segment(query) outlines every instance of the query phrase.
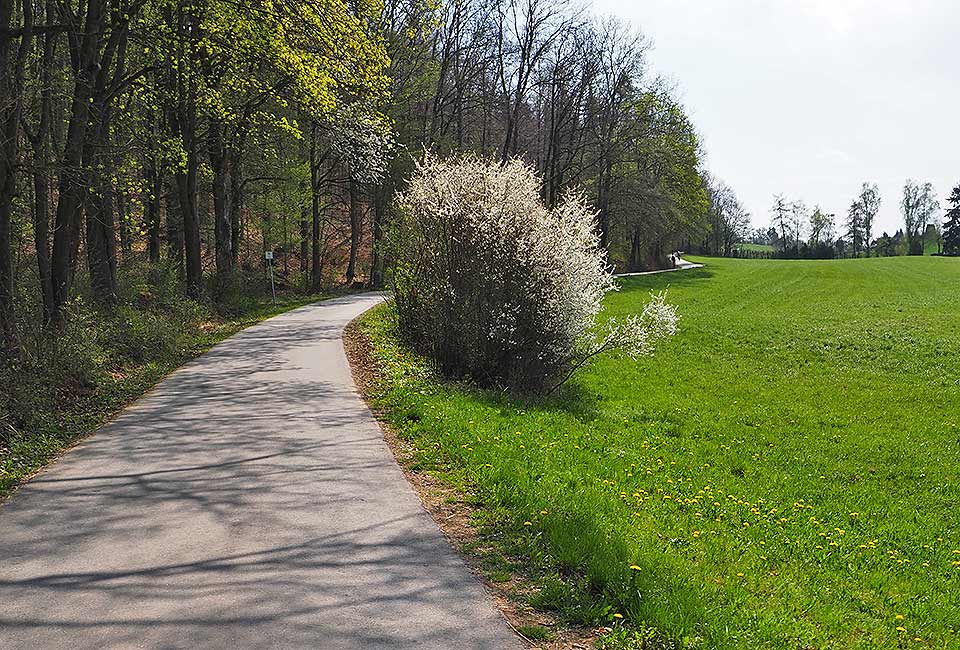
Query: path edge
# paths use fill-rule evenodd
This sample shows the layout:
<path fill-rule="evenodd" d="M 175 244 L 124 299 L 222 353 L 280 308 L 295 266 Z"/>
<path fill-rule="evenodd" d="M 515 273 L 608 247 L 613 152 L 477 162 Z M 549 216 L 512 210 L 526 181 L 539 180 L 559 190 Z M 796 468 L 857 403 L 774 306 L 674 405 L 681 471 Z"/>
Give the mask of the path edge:
<path fill-rule="evenodd" d="M 589 650 L 598 638 L 592 631 L 564 626 L 550 614 L 533 609 L 505 591 L 501 585 L 490 580 L 484 572 L 481 559 L 464 551 L 464 546 L 479 539 L 479 532 L 469 521 L 476 509 L 469 504 L 462 493 L 425 473 L 411 469 L 415 447 L 402 439 L 383 417 L 383 413 L 371 403 L 372 391 L 381 375 L 371 354 L 372 346 L 359 324 L 363 317 L 378 304 L 359 314 L 348 323 L 341 334 L 344 351 L 351 373 L 355 390 L 372 415 L 395 462 L 418 499 L 445 539 L 491 598 L 497 610 L 516 635 L 531 648 L 542 650 Z M 523 635 L 519 630 L 525 626 L 546 626 L 557 633 L 557 639 L 549 642 L 535 641 Z"/>

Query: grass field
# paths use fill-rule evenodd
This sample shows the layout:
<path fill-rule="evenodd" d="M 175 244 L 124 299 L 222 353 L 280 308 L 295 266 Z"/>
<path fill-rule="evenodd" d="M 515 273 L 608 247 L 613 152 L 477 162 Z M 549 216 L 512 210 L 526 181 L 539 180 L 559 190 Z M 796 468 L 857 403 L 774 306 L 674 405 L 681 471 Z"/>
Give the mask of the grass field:
<path fill-rule="evenodd" d="M 651 291 L 666 288 L 682 314 L 681 332 L 653 358 L 638 362 L 608 357 L 580 373 L 559 398 L 530 403 L 434 380 L 420 360 L 396 346 L 387 311 L 374 312 L 363 321 L 386 379 L 376 405 L 419 451 L 418 464 L 471 491 L 502 544 L 535 579 L 534 604 L 557 608 L 576 621 L 626 623 L 688 648 L 960 648 L 960 260 L 928 257 L 816 261 L 701 260 L 708 266 L 699 270 L 629 279 L 607 302 L 609 315 L 636 312 Z"/>
<path fill-rule="evenodd" d="M 736 248 L 743 250 L 749 251 L 764 252 L 774 252 L 775 248 L 771 245 L 767 244 L 740 243 L 736 244 Z"/>

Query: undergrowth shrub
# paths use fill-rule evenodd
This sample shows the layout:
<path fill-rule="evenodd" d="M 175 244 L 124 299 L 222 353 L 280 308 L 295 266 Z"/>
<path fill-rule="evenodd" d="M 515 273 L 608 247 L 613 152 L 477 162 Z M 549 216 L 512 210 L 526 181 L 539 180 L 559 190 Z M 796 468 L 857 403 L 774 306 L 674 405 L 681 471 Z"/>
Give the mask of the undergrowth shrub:
<path fill-rule="evenodd" d="M 253 273 L 247 273 L 238 269 L 231 272 L 214 274 L 208 281 L 209 293 L 216 311 L 224 317 L 234 317 L 254 309 L 258 303 L 260 296 L 263 292 L 262 279 L 253 277 Z"/>
<path fill-rule="evenodd" d="M 434 361 L 445 376 L 469 377 L 482 386 L 504 385 L 522 391 L 549 391 L 564 381 L 575 369 L 600 352 L 619 348 L 636 355 L 650 353 L 656 341 L 675 332 L 676 312 L 658 294 L 642 313 L 621 323 L 596 324 L 604 295 L 617 287 L 596 236 L 595 214 L 581 194 L 569 193 L 555 209 L 546 209 L 540 197 L 541 181 L 530 167 L 517 159 L 504 165 L 470 155 L 443 159 L 428 155 L 415 173 L 406 192 L 397 197 L 400 219 L 392 239 L 397 266 L 393 280 L 400 334 L 412 348 Z"/>

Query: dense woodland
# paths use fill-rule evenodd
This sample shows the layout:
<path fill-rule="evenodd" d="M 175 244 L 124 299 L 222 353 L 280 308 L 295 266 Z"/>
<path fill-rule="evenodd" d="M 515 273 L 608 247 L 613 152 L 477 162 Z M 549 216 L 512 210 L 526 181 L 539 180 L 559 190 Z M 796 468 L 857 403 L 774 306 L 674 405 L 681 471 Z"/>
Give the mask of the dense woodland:
<path fill-rule="evenodd" d="M 697 133 L 666 83 L 648 71 L 645 37 L 618 21 L 593 19 L 554 0 L 449 0 L 443 3 L 249 0 L 15 0 L 0 7 L 0 102 L 3 118 L 0 160 L 0 314 L 4 349 L 16 356 L 24 336 L 69 328 L 72 303 L 78 296 L 100 311 L 131 300 L 126 284 L 169 278 L 188 298 L 217 305 L 262 286 L 264 251 L 274 251 L 280 285 L 310 293 L 334 284 L 383 284 L 388 265 L 383 244 L 393 217 L 393 194 L 404 186 L 422 153 L 474 152 L 504 161 L 518 156 L 534 166 L 543 177 L 542 198 L 552 207 L 569 188 L 582 188 L 596 207 L 601 241 L 619 267 L 632 270 L 659 265 L 679 243 L 707 237 L 709 180 L 701 169 Z"/>

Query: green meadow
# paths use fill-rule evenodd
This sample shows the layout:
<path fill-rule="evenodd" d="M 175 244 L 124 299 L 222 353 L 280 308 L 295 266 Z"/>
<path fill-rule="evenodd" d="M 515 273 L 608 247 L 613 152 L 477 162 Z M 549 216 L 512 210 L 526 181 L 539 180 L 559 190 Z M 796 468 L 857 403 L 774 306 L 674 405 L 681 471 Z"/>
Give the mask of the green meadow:
<path fill-rule="evenodd" d="M 739 243 L 734 247 L 740 250 L 746 251 L 765 252 L 773 253 L 775 249 L 772 245 L 766 244 L 744 243 Z"/>
<path fill-rule="evenodd" d="M 379 308 L 361 321 L 385 380 L 373 402 L 418 451 L 416 465 L 462 487 L 480 507 L 478 521 L 505 552 L 510 568 L 528 576 L 534 588 L 524 596 L 539 606 L 558 610 L 571 622 L 635 630 L 681 648 L 960 648 L 960 259 L 905 257 L 824 261 L 700 259 L 703 269 L 628 279 L 608 298 L 605 317 L 636 313 L 652 291 L 666 290 L 681 314 L 680 332 L 649 359 L 603 358 L 576 375 L 556 397 L 523 399 L 438 380 L 424 363 L 395 340 L 389 308 Z"/>

